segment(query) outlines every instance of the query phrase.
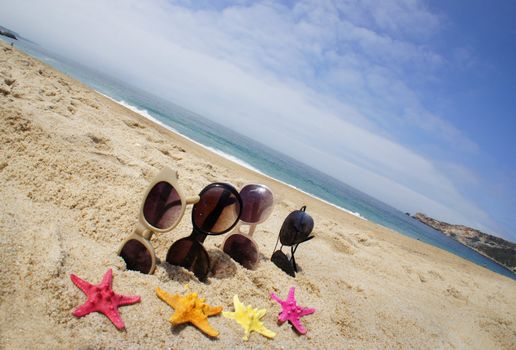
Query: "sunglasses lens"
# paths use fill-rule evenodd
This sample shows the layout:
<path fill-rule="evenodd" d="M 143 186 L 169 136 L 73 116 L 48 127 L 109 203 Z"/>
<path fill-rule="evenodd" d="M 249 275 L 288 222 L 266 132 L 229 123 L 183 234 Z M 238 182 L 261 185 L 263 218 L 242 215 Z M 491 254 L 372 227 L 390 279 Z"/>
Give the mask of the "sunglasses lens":
<path fill-rule="evenodd" d="M 220 234 L 226 232 L 235 225 L 239 218 L 241 209 L 240 201 L 237 192 L 223 186 L 211 186 L 201 192 L 200 201 L 194 205 L 192 212 L 193 223 L 196 228 L 204 232 L 216 234 Z"/>
<path fill-rule="evenodd" d="M 230 256 L 234 260 L 239 263 L 243 266 L 248 269 L 252 269 L 258 261 L 258 250 L 255 243 L 248 238 L 243 235 L 239 234 L 233 234 L 226 239 L 223 249 L 224 252 Z"/>
<path fill-rule="evenodd" d="M 247 223 L 259 223 L 263 221 L 271 214 L 273 207 L 273 194 L 266 186 L 253 184 L 245 186 L 240 192 L 240 195 L 242 199 L 243 206 L 241 218 L 239 219 Z"/>
<path fill-rule="evenodd" d="M 127 241 L 121 250 L 120 255 L 126 263 L 127 269 L 137 271 L 146 274 L 150 273 L 152 266 L 152 259 L 151 254 L 147 248 L 142 243 L 134 239 L 130 239 L 132 240 Z"/>
<path fill-rule="evenodd" d="M 291 262 L 285 254 L 280 250 L 274 252 L 271 258 L 271 261 L 278 267 L 290 276 L 295 277 L 295 272 L 293 266 Z"/>
<path fill-rule="evenodd" d="M 184 238 L 175 242 L 169 249 L 165 260 L 170 264 L 183 267 L 193 272 L 199 280 L 204 280 L 208 275 L 210 263 L 209 262 L 209 257 L 204 247 L 198 242 L 189 238 Z"/>
<path fill-rule="evenodd" d="M 145 200 L 143 209 L 144 217 L 149 224 L 159 229 L 166 229 L 175 225 L 180 218 L 182 203 L 177 190 L 168 182 L 163 181 L 156 184 L 150 191 Z"/>
<path fill-rule="evenodd" d="M 280 240 L 283 245 L 291 246 L 306 241 L 313 229 L 314 225 L 314 221 L 310 215 L 303 211 L 296 210 L 288 215 L 283 224 L 280 231 Z"/>

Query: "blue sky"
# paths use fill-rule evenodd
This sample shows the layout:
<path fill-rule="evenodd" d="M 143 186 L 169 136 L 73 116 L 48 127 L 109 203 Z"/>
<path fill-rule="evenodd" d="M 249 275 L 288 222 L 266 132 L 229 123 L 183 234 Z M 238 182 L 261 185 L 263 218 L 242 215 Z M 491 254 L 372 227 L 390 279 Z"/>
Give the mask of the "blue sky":
<path fill-rule="evenodd" d="M 466 224 L 516 241 L 516 139 L 512 134 L 516 129 L 516 24 L 516 1 L 474 1 L 364 0 L 277 2 L 267 1 L 207 2 L 151 0 L 101 1 L 45 0 L 36 2 L 19 1 L 3 4 L 0 24 L 12 29 L 50 49 L 139 86 L 214 120 L 234 128 L 285 153 L 303 160 L 345 182 L 404 211 L 420 211 L 449 222 Z"/>

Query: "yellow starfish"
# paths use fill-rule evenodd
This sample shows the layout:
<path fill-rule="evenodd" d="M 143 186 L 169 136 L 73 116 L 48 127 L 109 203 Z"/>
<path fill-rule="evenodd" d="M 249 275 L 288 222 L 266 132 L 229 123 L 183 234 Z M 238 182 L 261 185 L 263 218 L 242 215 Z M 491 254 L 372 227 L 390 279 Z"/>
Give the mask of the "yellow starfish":
<path fill-rule="evenodd" d="M 177 294 L 172 295 L 164 291 L 158 287 L 156 290 L 157 296 L 176 310 L 169 320 L 173 326 L 189 322 L 198 328 L 207 335 L 214 337 L 218 336 L 219 332 L 210 325 L 208 321 L 208 316 L 218 315 L 222 311 L 222 307 L 213 307 L 204 303 L 205 299 L 199 299 L 197 293 L 190 293 L 185 296 L 181 296 Z"/>
<path fill-rule="evenodd" d="M 245 336 L 244 334 L 243 340 L 247 341 L 249 335 L 251 331 L 257 332 L 269 338 L 273 338 L 276 334 L 270 330 L 266 328 L 260 320 L 266 313 L 266 309 L 254 309 L 250 305 L 246 307 L 245 305 L 241 303 L 237 295 L 235 295 L 233 299 L 234 302 L 235 312 L 223 312 L 222 315 L 227 318 L 233 319 L 243 327 L 245 331 Z"/>

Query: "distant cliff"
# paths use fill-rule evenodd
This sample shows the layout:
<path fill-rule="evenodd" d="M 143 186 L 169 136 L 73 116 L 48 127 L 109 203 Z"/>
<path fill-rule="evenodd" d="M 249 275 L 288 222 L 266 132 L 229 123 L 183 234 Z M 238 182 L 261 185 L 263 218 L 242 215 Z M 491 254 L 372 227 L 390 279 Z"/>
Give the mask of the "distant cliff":
<path fill-rule="evenodd" d="M 0 26 L 0 35 L 6 36 L 13 39 L 17 40 L 17 37 L 14 32 L 13 32 L 2 26 Z"/>
<path fill-rule="evenodd" d="M 421 213 L 416 213 L 413 217 L 423 223 L 447 235 L 463 244 L 472 248 L 481 254 L 490 258 L 516 272 L 516 244 L 505 240 L 462 225 L 455 225 L 433 219 Z"/>

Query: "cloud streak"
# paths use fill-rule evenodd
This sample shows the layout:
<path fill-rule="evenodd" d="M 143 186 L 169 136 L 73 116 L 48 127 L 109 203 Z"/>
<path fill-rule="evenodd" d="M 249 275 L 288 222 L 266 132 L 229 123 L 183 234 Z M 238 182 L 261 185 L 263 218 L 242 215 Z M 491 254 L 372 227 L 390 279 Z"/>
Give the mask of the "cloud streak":
<path fill-rule="evenodd" d="M 469 224 L 481 228 L 492 227 L 489 216 L 460 192 L 456 184 L 457 178 L 468 175 L 469 184 L 475 185 L 476 178 L 463 164 L 449 165 L 423 152 L 425 141 L 460 154 L 475 154 L 480 147 L 451 123 L 424 107 L 417 86 L 435 78 L 435 72 L 448 63 L 446 58 L 426 45 L 425 41 L 439 31 L 441 18 L 427 10 L 421 1 L 338 1 L 304 1 L 289 7 L 269 1 L 240 5 L 193 6 L 181 1 L 77 1 L 49 0 L 30 4 L 19 2 L 6 3 L 0 21 L 23 35 L 76 60 L 143 88 L 245 134 L 280 151 L 304 161 L 357 188 L 403 210 L 420 210 L 449 221 Z M 416 84 L 411 76 L 423 77 Z"/>

